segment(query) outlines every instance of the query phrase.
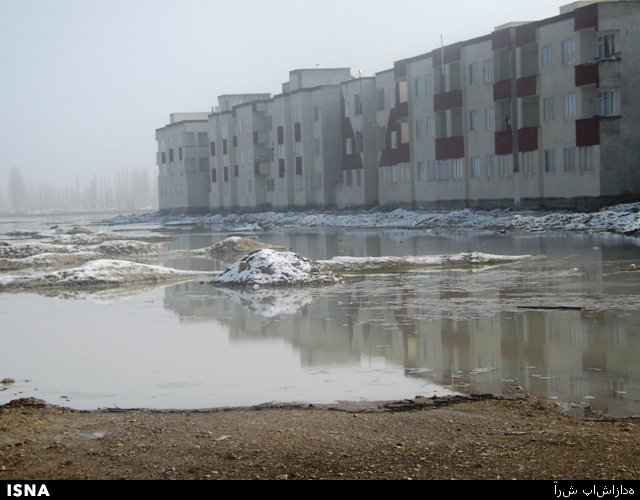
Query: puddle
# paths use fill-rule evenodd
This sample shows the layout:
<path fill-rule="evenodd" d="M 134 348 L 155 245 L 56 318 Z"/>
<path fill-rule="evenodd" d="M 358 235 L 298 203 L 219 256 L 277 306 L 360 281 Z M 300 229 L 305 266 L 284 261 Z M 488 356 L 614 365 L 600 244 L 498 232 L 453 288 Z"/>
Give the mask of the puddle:
<path fill-rule="evenodd" d="M 292 230 L 259 233 L 260 242 L 291 249 L 316 261 L 347 255 L 357 257 L 446 255 L 478 252 L 497 255 L 532 255 L 545 257 L 484 268 L 452 269 L 419 269 L 400 274 L 362 276 L 353 283 L 280 291 L 222 290 L 195 282 L 135 292 L 64 300 L 26 293 L 0 294 L 1 377 L 18 381 L 0 391 L 0 404 L 19 397 L 32 396 L 81 409 L 106 407 L 199 408 L 255 405 L 268 402 L 317 402 L 391 400 L 465 392 L 502 394 L 522 390 L 564 403 L 573 413 L 588 410 L 615 415 L 640 415 L 640 282 L 630 268 L 640 257 L 639 239 L 611 236 L 472 233 L 461 232 Z M 225 233 L 190 232 L 188 228 L 166 246 L 172 250 L 193 250 L 212 246 L 229 236 Z M 171 268 L 199 271 L 222 270 L 230 263 L 216 258 L 171 257 Z M 168 264 L 161 256 L 155 264 Z"/>

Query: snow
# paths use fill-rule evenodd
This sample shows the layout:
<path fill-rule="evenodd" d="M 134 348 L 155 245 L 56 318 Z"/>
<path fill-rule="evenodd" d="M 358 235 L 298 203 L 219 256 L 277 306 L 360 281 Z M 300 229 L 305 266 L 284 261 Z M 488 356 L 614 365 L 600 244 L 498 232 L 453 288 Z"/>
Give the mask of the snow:
<path fill-rule="evenodd" d="M 339 256 L 327 261 L 318 262 L 333 271 L 371 271 L 379 269 L 389 270 L 418 267 L 424 267 L 458 265 L 493 265 L 521 261 L 531 258 L 531 256 L 514 256 L 486 254 L 474 252 L 450 255 L 417 256 L 395 257 L 353 257 Z"/>
<path fill-rule="evenodd" d="M 211 274 L 207 273 L 177 270 L 160 266 L 155 266 L 115 260 L 97 260 L 88 262 L 80 267 L 58 271 L 46 274 L 27 276 L 7 276 L 0 278 L 0 287 L 24 288 L 69 287 L 93 287 L 120 286 L 143 283 L 153 283 L 193 279 Z"/>
<path fill-rule="evenodd" d="M 236 236 L 232 236 L 225 239 L 213 246 L 191 252 L 192 254 L 203 255 L 247 254 L 247 253 L 266 248 L 273 248 L 272 246 L 255 240 Z"/>
<path fill-rule="evenodd" d="M 294 253 L 265 249 L 251 253 L 235 263 L 222 274 L 213 280 L 212 284 L 230 286 L 269 286 L 267 287 L 294 285 L 328 284 L 341 282 L 340 278 L 317 263 L 313 262 Z"/>
<path fill-rule="evenodd" d="M 248 228 L 253 228 L 257 231 L 263 228 L 286 227 L 378 228 L 417 229 L 451 228 L 505 230 L 510 231 L 568 231 L 609 232 L 628 235 L 640 235 L 640 203 L 635 203 L 607 208 L 595 213 L 517 211 L 504 209 L 488 211 L 478 211 L 467 209 L 448 212 L 432 211 L 411 211 L 400 209 L 388 212 L 378 210 L 364 211 L 318 212 L 313 211 L 301 212 L 270 212 L 250 214 L 222 214 L 194 216 L 190 215 L 172 216 L 156 214 L 121 216 L 106 222 L 110 224 L 128 224 L 142 222 L 155 222 L 176 225 L 209 225 L 237 231 Z"/>

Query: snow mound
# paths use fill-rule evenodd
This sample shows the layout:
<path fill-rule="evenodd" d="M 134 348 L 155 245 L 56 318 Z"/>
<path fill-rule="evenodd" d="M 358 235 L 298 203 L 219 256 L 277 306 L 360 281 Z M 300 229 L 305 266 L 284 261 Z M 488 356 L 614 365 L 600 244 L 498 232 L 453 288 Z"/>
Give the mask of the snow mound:
<path fill-rule="evenodd" d="M 159 252 L 159 246 L 155 244 L 132 240 L 114 240 L 112 241 L 107 241 L 98 245 L 90 246 L 89 245 L 88 250 L 100 253 L 109 256 L 136 255 L 142 255 L 155 254 Z"/>
<path fill-rule="evenodd" d="M 92 260 L 96 260 L 102 258 L 100 254 L 93 252 L 79 252 L 66 254 L 56 253 L 44 253 L 20 259 L 0 259 L 0 271 L 34 268 L 34 267 L 51 268 L 79 265 Z"/>
<path fill-rule="evenodd" d="M 0 288 L 45 288 L 49 287 L 66 288 L 100 287 L 119 286 L 146 283 L 156 283 L 190 279 L 211 274 L 207 273 L 178 270 L 159 266 L 145 265 L 126 261 L 110 260 L 98 260 L 89 262 L 79 267 L 46 274 L 22 277 L 0 277 Z"/>
<path fill-rule="evenodd" d="M 531 256 L 512 256 L 485 254 L 475 252 L 450 255 L 393 257 L 335 257 L 328 261 L 321 261 L 320 264 L 333 271 L 363 272 L 368 271 L 399 271 L 405 269 L 425 267 L 493 265 L 522 261 L 531 258 Z"/>
<path fill-rule="evenodd" d="M 274 248 L 273 246 L 251 239 L 236 236 L 232 237 L 228 237 L 214 246 L 194 251 L 193 254 L 223 255 L 234 254 L 245 254 L 263 249 Z"/>
<path fill-rule="evenodd" d="M 327 284 L 340 283 L 341 279 L 322 265 L 291 252 L 286 252 L 269 249 L 263 249 L 251 253 L 235 263 L 222 274 L 213 280 L 212 284 L 216 285 L 233 286 L 241 287 L 246 286 L 281 286 Z"/>
<path fill-rule="evenodd" d="M 72 245 L 58 245 L 47 243 L 26 243 L 28 244 L 23 244 L 0 247 L 0 259 L 22 259 L 40 254 L 55 253 L 73 253 L 77 251 L 76 247 Z"/>

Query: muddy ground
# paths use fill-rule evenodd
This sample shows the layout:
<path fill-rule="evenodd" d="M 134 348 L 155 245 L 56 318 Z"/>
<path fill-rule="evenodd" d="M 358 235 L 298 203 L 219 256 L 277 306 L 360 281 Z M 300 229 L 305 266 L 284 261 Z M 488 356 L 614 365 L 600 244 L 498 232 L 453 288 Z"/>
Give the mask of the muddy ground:
<path fill-rule="evenodd" d="M 392 404 L 382 403 L 273 407 L 195 412 L 110 411 L 78 412 L 34 403 L 0 407 L 0 479 L 14 479 L 409 479 L 640 479 L 640 419 L 605 420 L 564 416 L 556 404 L 531 397 L 501 399 L 476 397 L 417 401 Z"/>

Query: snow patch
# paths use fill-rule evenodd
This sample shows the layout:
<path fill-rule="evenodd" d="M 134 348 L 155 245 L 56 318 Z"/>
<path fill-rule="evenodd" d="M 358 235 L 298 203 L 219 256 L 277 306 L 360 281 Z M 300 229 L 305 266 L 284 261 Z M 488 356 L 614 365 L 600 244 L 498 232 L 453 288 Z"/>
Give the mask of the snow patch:
<path fill-rule="evenodd" d="M 0 277 L 0 288 L 38 288 L 57 287 L 61 288 L 74 287 L 99 287 L 120 286 L 144 283 L 155 283 L 190 279 L 206 275 L 210 276 L 210 273 L 195 272 L 178 270 L 164 267 L 141 264 L 126 261 L 110 260 L 98 260 L 89 262 L 79 267 L 46 274 L 23 277 L 19 276 Z"/>
<path fill-rule="evenodd" d="M 391 257 L 357 257 L 339 256 L 327 261 L 319 261 L 320 264 L 333 271 L 340 271 L 361 272 L 365 271 L 386 270 L 390 271 L 411 268 L 462 265 L 468 266 L 483 265 L 494 265 L 521 261 L 531 258 L 531 256 L 511 256 L 486 254 L 474 252 L 450 255 Z"/>
<path fill-rule="evenodd" d="M 225 239 L 213 246 L 191 252 L 192 254 L 201 255 L 217 255 L 240 254 L 246 254 L 257 250 L 269 248 L 276 249 L 273 246 L 251 239 L 236 236 L 232 236 Z"/>
<path fill-rule="evenodd" d="M 329 284 L 342 282 L 340 278 L 320 264 L 309 260 L 291 252 L 285 252 L 268 249 L 263 249 L 251 253 L 235 263 L 222 274 L 213 280 L 212 284 L 228 286 L 266 286 L 270 287 L 298 285 Z"/>
<path fill-rule="evenodd" d="M 504 209 L 488 211 L 476 211 L 468 209 L 448 212 L 426 211 L 411 211 L 400 209 L 390 212 L 373 211 L 307 212 L 292 212 L 280 213 L 270 212 L 250 214 L 223 214 L 192 216 L 171 216 L 156 214 L 121 216 L 106 222 L 112 224 L 129 224 L 141 222 L 153 222 L 179 225 L 209 225 L 232 229 L 244 226 L 256 229 L 278 227 L 304 227 L 426 229 L 445 228 L 482 229 L 532 232 L 547 231 L 569 231 L 608 232 L 629 235 L 640 235 L 640 202 L 607 208 L 595 213 L 516 211 Z"/>

